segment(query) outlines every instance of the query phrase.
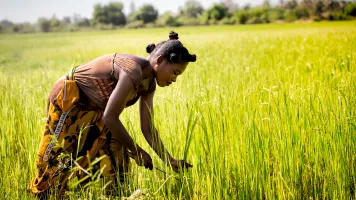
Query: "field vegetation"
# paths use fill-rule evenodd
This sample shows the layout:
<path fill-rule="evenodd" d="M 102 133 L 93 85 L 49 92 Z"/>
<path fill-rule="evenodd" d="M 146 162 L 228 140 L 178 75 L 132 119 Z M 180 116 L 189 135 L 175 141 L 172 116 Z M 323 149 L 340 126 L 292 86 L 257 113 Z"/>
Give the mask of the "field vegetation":
<path fill-rule="evenodd" d="M 126 128 L 139 144 L 151 154 L 155 166 L 167 173 L 156 170 L 150 171 L 133 163 L 129 176 L 130 181 L 119 189 L 121 197 L 127 197 L 139 188 L 144 192 L 143 198 L 167 199 L 355 199 L 356 173 L 356 25 L 355 21 L 345 22 L 327 22 L 307 24 L 279 24 L 235 26 L 186 27 L 176 28 L 181 40 L 191 52 L 197 54 L 197 62 L 189 65 L 185 73 L 170 87 L 157 89 L 155 99 L 155 123 L 167 148 L 174 157 L 187 159 L 194 167 L 186 173 L 177 174 L 163 164 L 149 147 L 140 131 L 138 105 L 125 109 L 122 119 Z M 115 52 L 131 54 L 146 57 L 145 48 L 147 44 L 168 38 L 169 28 L 124 30 L 71 33 L 43 33 L 20 35 L 0 35 L 0 199 L 34 199 L 26 193 L 26 186 L 35 175 L 35 159 L 46 118 L 45 107 L 48 94 L 54 82 L 72 67 L 102 55 Z M 104 198 L 102 188 L 93 185 L 82 190 L 76 189 L 66 194 L 69 199 L 95 199 Z"/>

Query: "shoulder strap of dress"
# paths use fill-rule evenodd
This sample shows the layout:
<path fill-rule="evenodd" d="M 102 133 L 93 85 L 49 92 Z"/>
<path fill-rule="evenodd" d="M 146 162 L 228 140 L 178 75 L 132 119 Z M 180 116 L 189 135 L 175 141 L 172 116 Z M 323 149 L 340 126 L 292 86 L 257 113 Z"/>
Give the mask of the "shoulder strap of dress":
<path fill-rule="evenodd" d="M 115 58 L 117 54 L 116 52 L 113 56 L 112 63 L 112 69 L 111 76 L 114 77 L 115 77 L 114 74 L 114 70 Z"/>
<path fill-rule="evenodd" d="M 137 89 L 139 85 L 140 81 L 141 76 L 142 78 L 142 73 L 140 65 L 134 60 L 126 57 L 116 57 L 116 59 L 114 59 L 114 64 L 124 70 L 132 81 L 134 85 L 135 89 Z"/>
<path fill-rule="evenodd" d="M 76 66 L 72 68 L 68 71 L 67 76 L 68 80 L 74 80 L 74 74 L 76 70 L 76 68 L 79 66 Z"/>

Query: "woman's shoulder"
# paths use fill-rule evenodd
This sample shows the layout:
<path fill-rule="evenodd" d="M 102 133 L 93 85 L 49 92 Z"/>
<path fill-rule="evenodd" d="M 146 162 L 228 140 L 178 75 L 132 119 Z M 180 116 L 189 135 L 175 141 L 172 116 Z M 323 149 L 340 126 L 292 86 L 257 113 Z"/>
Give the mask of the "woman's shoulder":
<path fill-rule="evenodd" d="M 124 54 L 116 54 L 115 58 L 114 59 L 114 64 L 118 66 L 120 68 L 120 72 L 121 70 L 125 72 L 125 74 L 129 76 L 132 80 L 136 86 L 140 81 L 142 78 L 142 74 L 143 68 L 147 66 L 147 62 L 148 62 L 146 59 L 135 56 Z"/>
<path fill-rule="evenodd" d="M 116 54 L 116 57 L 119 59 L 123 59 L 130 60 L 134 62 L 139 66 L 142 68 L 144 68 L 148 65 L 150 64 L 148 60 L 144 58 L 132 55 L 126 54 Z"/>

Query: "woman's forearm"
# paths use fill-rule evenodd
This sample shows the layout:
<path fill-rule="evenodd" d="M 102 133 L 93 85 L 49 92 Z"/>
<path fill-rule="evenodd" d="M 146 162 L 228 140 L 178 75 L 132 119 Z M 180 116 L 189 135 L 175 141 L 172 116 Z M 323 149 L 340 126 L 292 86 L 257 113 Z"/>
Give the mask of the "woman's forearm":
<path fill-rule="evenodd" d="M 173 159 L 169 152 L 165 148 L 163 143 L 159 136 L 158 132 L 156 128 L 152 127 L 153 128 L 146 128 L 143 130 L 143 134 L 146 140 L 149 144 L 151 147 L 161 159 L 161 160 L 167 164 Z"/>
<path fill-rule="evenodd" d="M 123 125 L 119 118 L 115 119 L 110 119 L 104 120 L 105 123 L 108 128 L 112 134 L 112 137 L 120 142 L 125 148 L 129 149 L 132 153 L 136 153 L 137 151 L 141 150 L 141 146 L 140 148 L 133 140 Z"/>

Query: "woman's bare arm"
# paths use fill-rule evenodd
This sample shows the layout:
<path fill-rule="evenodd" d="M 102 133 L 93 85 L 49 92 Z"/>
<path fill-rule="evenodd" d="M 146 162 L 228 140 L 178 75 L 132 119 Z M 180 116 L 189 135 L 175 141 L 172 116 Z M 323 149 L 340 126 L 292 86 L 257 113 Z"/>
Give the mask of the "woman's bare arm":
<path fill-rule="evenodd" d="M 162 160 L 163 161 L 167 164 L 171 162 L 173 158 L 165 148 L 162 141 L 159 136 L 158 132 L 154 125 L 153 121 L 153 100 L 154 92 L 151 93 L 146 95 L 141 96 L 140 101 L 140 114 L 141 130 L 146 140 L 152 148 Z"/>
<path fill-rule="evenodd" d="M 170 164 L 170 165 L 175 172 L 179 172 L 180 171 L 184 168 L 189 168 L 193 166 L 184 160 L 177 160 L 173 158 L 165 148 L 161 139 L 160 138 L 156 129 L 153 122 L 153 100 L 154 92 L 140 97 L 140 113 L 141 129 L 143 133 L 145 138 L 150 145 L 166 165 Z"/>
<path fill-rule="evenodd" d="M 127 102 L 130 95 L 134 90 L 134 86 L 127 74 L 121 73 L 117 84 L 109 99 L 107 104 L 102 118 L 108 128 L 111 132 L 114 139 L 118 140 L 125 148 L 129 149 L 132 153 L 136 153 L 138 151 L 142 149 L 137 145 L 135 143 L 123 125 L 119 118 L 120 115 L 125 107 Z"/>
<path fill-rule="evenodd" d="M 153 169 L 152 160 L 150 156 L 140 147 L 135 143 L 123 125 L 119 118 L 119 117 L 123 110 L 126 106 L 128 99 L 130 95 L 134 90 L 134 86 L 131 80 L 126 73 L 121 73 L 117 84 L 109 99 L 107 104 L 102 118 L 104 122 L 112 134 L 112 137 L 120 142 L 123 146 L 131 151 L 130 156 L 135 159 L 136 163 L 140 166 L 144 166 L 152 170 Z"/>

